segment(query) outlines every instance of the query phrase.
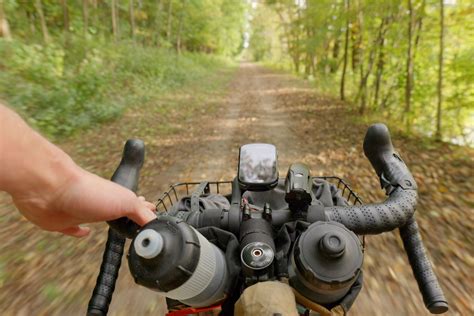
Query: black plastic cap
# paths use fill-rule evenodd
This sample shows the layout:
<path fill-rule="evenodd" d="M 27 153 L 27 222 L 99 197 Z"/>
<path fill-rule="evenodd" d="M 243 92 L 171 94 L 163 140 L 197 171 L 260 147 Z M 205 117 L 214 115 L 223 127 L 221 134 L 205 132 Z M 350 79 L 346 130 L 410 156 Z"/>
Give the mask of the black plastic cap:
<path fill-rule="evenodd" d="M 148 259 L 141 257 L 136 253 L 135 246 L 135 239 L 132 241 L 129 252 L 128 260 L 130 271 L 136 283 L 157 291 L 167 292 L 177 288 L 186 282 L 192 275 L 197 267 L 200 255 L 200 245 L 198 237 L 195 231 L 187 224 L 183 220 L 169 216 L 163 216 L 150 222 L 142 228 L 142 231 L 149 229 L 156 231 L 161 235 L 163 241 L 163 245 L 162 249 L 158 255 L 152 258 Z"/>
<path fill-rule="evenodd" d="M 346 247 L 346 243 L 343 236 L 338 232 L 334 231 L 335 232 L 329 232 L 324 235 L 320 240 L 319 247 L 321 252 L 326 256 L 332 258 L 337 258 L 343 255 Z"/>

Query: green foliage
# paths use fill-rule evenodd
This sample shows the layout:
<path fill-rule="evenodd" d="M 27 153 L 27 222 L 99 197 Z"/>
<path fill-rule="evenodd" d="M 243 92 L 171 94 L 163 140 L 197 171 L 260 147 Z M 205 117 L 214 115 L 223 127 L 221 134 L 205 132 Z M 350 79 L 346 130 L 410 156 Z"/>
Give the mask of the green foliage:
<path fill-rule="evenodd" d="M 147 0 L 67 1 L 37 0 L 33 1 L 5 0 L 0 3 L 0 96 L 21 113 L 33 125 L 50 136 L 68 135 L 77 130 L 112 119 L 120 115 L 126 106 L 148 100 L 168 89 L 174 89 L 201 78 L 222 67 L 225 62 L 223 58 L 203 55 L 210 53 L 221 56 L 236 56 L 242 48 L 245 2 L 238 0 Z M 8 26 L 8 37 L 4 30 L 4 25 Z"/>
<path fill-rule="evenodd" d="M 86 42 L 79 40 L 69 43 L 68 49 L 54 44 L 44 46 L 37 44 L 28 44 L 17 41 L 9 42 L 0 40 L 0 55 L 4 57 L 0 61 L 0 96 L 25 116 L 28 122 L 50 136 L 68 135 L 77 130 L 112 119 L 120 115 L 126 106 L 142 100 L 152 98 L 154 94 L 182 86 L 188 82 L 198 79 L 224 65 L 225 61 L 216 57 L 192 53 L 186 53 L 178 57 L 175 53 L 163 49 L 135 46 L 130 43 L 112 44 Z"/>
<path fill-rule="evenodd" d="M 183 29 L 184 36 L 183 37 L 184 45 L 188 50 L 219 53 L 229 56 L 233 56 L 239 53 L 241 49 L 244 15 L 244 2 L 240 0 L 186 0 L 184 6 Z"/>

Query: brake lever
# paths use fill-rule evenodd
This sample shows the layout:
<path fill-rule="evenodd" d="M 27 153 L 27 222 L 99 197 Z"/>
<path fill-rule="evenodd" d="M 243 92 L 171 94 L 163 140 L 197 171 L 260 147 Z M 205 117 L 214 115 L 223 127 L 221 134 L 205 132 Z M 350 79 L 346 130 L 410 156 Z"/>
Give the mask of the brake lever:
<path fill-rule="evenodd" d="M 119 165 L 111 178 L 112 181 L 126 188 L 136 192 L 138 185 L 139 174 L 144 162 L 145 150 L 145 146 L 143 140 L 133 139 L 128 139 L 124 147 L 122 158 Z M 111 228 L 124 237 L 129 238 L 133 238 L 136 234 L 140 227 L 138 224 L 126 217 L 124 217 L 107 222 Z"/>

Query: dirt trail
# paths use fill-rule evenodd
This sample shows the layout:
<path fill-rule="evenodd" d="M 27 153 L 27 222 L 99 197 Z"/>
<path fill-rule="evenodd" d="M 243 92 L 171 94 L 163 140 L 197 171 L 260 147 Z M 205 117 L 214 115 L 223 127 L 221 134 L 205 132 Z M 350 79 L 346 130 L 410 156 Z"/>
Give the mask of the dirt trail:
<path fill-rule="evenodd" d="M 346 109 L 346 105 L 330 97 L 319 95 L 305 82 L 290 75 L 268 70 L 250 63 L 243 63 L 230 83 L 224 96 L 211 95 L 201 101 L 204 109 L 211 102 L 219 105 L 217 112 L 202 111 L 183 122 L 176 122 L 179 131 L 172 135 L 158 135 L 157 129 L 149 129 L 144 137 L 147 144 L 147 157 L 141 181 L 141 193 L 154 200 L 169 184 L 180 181 L 220 180 L 235 177 L 239 145 L 252 142 L 267 142 L 275 144 L 279 152 L 280 175 L 284 176 L 290 163 L 300 161 L 309 164 L 314 175 L 337 175 L 347 179 L 367 203 L 384 198 L 379 189 L 378 181 L 362 153 L 362 142 L 366 126 L 354 122 L 354 117 Z M 465 158 L 467 152 L 452 146 L 420 149 L 420 141 L 394 137 L 394 142 L 411 168 L 420 187 L 421 199 L 418 214 L 423 236 L 452 309 L 451 315 L 474 314 L 474 308 L 470 299 L 473 294 L 474 239 L 473 232 L 474 216 L 472 210 L 472 162 Z M 369 237 L 364 267 L 365 273 L 364 288 L 352 310 L 352 315 L 428 315 L 425 309 L 397 234 L 392 233 L 382 236 Z M 21 310 L 25 315 L 40 309 L 46 314 L 82 315 L 95 280 L 104 238 L 105 225 L 97 224 L 99 230 L 81 244 L 88 251 L 75 253 L 78 262 L 67 262 L 67 257 L 56 258 L 66 262 L 57 264 L 57 273 L 73 276 L 65 290 L 80 286 L 86 293 L 71 292 L 65 304 L 56 303 L 45 309 L 47 302 L 32 298 L 28 306 Z M 156 293 L 135 286 L 128 273 L 127 263 L 124 262 L 111 308 L 111 315 L 161 315 L 164 311 L 163 302 Z M 94 151 L 120 145 L 123 139 L 135 135 L 134 128 L 120 128 L 127 120 L 151 125 L 150 112 L 127 113 L 121 122 L 100 128 L 101 135 L 112 135 L 115 139 L 84 149 L 85 144 L 65 144 L 72 156 L 83 155 L 83 161 L 92 170 L 113 170 L 119 154 L 102 159 L 92 159 Z M 53 262 L 33 261 L 20 264 L 31 270 L 36 263 L 42 270 L 36 270 L 32 282 L 40 282 L 40 274 L 55 268 Z M 6 310 L 18 312 L 12 305 L 21 303 L 22 297 L 9 301 L 0 293 L 0 305 L 5 304 Z M 14 293 L 26 288 L 28 281 L 18 274 L 20 285 L 8 285 L 7 289 Z M 54 248 L 47 256 L 54 256 Z M 28 297 L 34 297 L 35 292 L 31 292 Z M 466 157 L 473 156 L 470 150 Z M 82 273 L 82 278 L 73 278 Z M 78 148 L 85 152 L 80 154 Z"/>

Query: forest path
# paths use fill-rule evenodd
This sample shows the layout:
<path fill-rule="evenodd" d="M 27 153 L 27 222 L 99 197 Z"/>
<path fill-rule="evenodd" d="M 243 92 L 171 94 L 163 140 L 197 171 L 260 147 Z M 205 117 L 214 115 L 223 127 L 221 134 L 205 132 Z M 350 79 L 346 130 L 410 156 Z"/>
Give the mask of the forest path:
<path fill-rule="evenodd" d="M 377 178 L 362 153 L 362 142 L 367 126 L 356 122 L 345 104 L 331 97 L 318 94 L 311 84 L 288 74 L 269 70 L 251 63 L 242 63 L 222 92 L 190 88 L 164 98 L 155 103 L 178 103 L 165 113 L 155 104 L 141 106 L 127 112 L 123 118 L 72 138 L 61 145 L 79 164 L 106 177 L 110 176 L 119 160 L 121 146 L 127 137 L 143 138 L 148 148 L 140 182 L 140 193 L 154 201 L 170 184 L 181 181 L 220 180 L 235 177 L 239 145 L 252 142 L 267 142 L 275 144 L 279 152 L 280 176 L 284 176 L 290 163 L 299 161 L 310 165 L 313 175 L 336 175 L 346 179 L 367 203 L 384 198 Z M 40 232 L 16 213 L 1 195 L 0 239 L 4 240 L 0 257 L 0 309 L 7 314 L 83 315 L 96 278 L 105 238 L 106 224 L 95 224 L 92 235 L 81 240 Z M 442 286 L 451 305 L 452 315 L 474 314 L 472 302 L 474 254 L 473 169 L 473 150 L 446 145 L 431 146 L 418 139 L 409 139 L 394 135 L 393 141 L 412 171 L 420 187 L 419 222 L 424 239 Z M 351 310 L 351 315 L 428 315 L 423 303 L 397 233 L 368 237 L 364 267 L 364 288 Z M 110 311 L 110 315 L 161 315 L 165 312 L 163 302 L 156 293 L 135 285 L 128 272 L 128 265 L 124 260 Z M 188 116 L 187 111 L 183 106 L 193 108 Z"/>

